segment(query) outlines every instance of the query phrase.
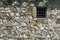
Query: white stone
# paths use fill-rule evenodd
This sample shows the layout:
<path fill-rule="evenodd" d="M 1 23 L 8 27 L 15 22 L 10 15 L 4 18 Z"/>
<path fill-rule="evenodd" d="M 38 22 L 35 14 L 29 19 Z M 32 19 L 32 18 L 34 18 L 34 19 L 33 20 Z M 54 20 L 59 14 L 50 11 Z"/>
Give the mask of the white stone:
<path fill-rule="evenodd" d="M 28 25 L 24 22 L 21 22 L 21 26 L 26 26 Z"/>
<path fill-rule="evenodd" d="M 28 37 L 24 34 L 23 37 L 26 38 Z"/>
<path fill-rule="evenodd" d="M 8 14 L 7 12 L 7 16 L 11 16 Z"/>
<path fill-rule="evenodd" d="M 50 38 L 50 35 L 47 35 L 48 38 Z"/>
<path fill-rule="evenodd" d="M 13 11 L 12 13 L 9 14 L 13 17 L 14 15 Z"/>
<path fill-rule="evenodd" d="M 30 17 L 28 18 L 32 20 L 32 16 L 28 16 Z"/>
<path fill-rule="evenodd" d="M 24 19 L 24 17 L 19 17 L 22 19 Z"/>
<path fill-rule="evenodd" d="M 21 8 L 23 14 L 24 13 L 25 13 L 27 9 L 25 8 Z"/>
<path fill-rule="evenodd" d="M 41 23 L 37 26 L 42 27 L 42 23 Z"/>
<path fill-rule="evenodd" d="M 5 39 L 1 39 L 0 37 L 0 40 L 4 40 Z"/>
<path fill-rule="evenodd" d="M 0 22 L 0 24 L 3 24 L 3 22 Z"/>
<path fill-rule="evenodd" d="M 37 18 L 34 18 L 34 20 L 37 20 Z"/>
<path fill-rule="evenodd" d="M 23 2 L 22 6 L 26 6 L 28 4 L 25 2 Z"/>
<path fill-rule="evenodd" d="M 32 6 L 34 6 L 34 4 L 29 4 Z"/>
<path fill-rule="evenodd" d="M 3 20 L 1 19 L 0 19 L 1 22 Z"/>
<path fill-rule="evenodd" d="M 2 10 L 0 12 L 4 12 L 6 11 Z"/>
<path fill-rule="evenodd" d="M 17 10 L 19 10 L 21 9 L 17 7 Z"/>
<path fill-rule="evenodd" d="M 3 22 L 7 22 L 7 20 L 3 20 Z"/>
<path fill-rule="evenodd" d="M 23 13 L 27 11 L 27 9 L 25 8 L 21 8 L 22 12 Z"/>
<path fill-rule="evenodd" d="M 18 29 L 19 30 L 20 25 L 15 27 Z"/>
<path fill-rule="evenodd" d="M 39 29 L 37 26 L 34 26 L 34 28 Z"/>
<path fill-rule="evenodd" d="M 18 1 L 15 1 L 11 4 L 14 6 L 17 4 L 20 5 Z"/>
<path fill-rule="evenodd" d="M 19 17 L 24 20 L 25 19 L 27 18 L 24 16 Z"/>
<path fill-rule="evenodd" d="M 14 22 L 13 25 L 15 26 L 20 25 L 16 22 Z"/>
<path fill-rule="evenodd" d="M 45 29 L 50 29 L 47 27 L 45 27 Z"/>
<path fill-rule="evenodd" d="M 19 13 L 15 13 L 16 16 L 20 16 L 20 14 Z"/>
<path fill-rule="evenodd" d="M 4 11 L 7 12 L 11 12 L 11 10 L 7 10 L 9 11 Z"/>
<path fill-rule="evenodd" d="M 3 37 L 3 34 L 1 34 L 0 37 Z"/>
<path fill-rule="evenodd" d="M 15 40 L 13 39 L 8 39 L 11 40 Z"/>
<path fill-rule="evenodd" d="M 44 30 L 44 27 L 40 27 L 40 29 Z"/>
<path fill-rule="evenodd" d="M 19 18 L 20 17 L 15 17 L 15 20 L 18 20 Z"/>
<path fill-rule="evenodd" d="M 5 10 L 11 10 L 9 8 L 5 8 Z"/>
<path fill-rule="evenodd" d="M 4 10 L 4 7 L 0 7 L 0 10 Z"/>
<path fill-rule="evenodd" d="M 18 1 L 16 1 L 12 3 L 16 4 L 20 4 L 19 3 Z"/>
<path fill-rule="evenodd" d="M 52 20 L 50 19 L 48 19 L 48 22 L 52 22 Z"/>
<path fill-rule="evenodd" d="M 57 16 L 57 18 L 60 18 L 60 16 Z"/>

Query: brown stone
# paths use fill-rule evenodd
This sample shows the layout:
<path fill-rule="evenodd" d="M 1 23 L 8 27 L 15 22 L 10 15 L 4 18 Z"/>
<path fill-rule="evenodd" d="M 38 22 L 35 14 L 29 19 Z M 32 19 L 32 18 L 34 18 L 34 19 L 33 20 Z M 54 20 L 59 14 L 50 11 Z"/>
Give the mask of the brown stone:
<path fill-rule="evenodd" d="M 17 40 L 22 40 L 22 38 L 17 38 Z"/>
<path fill-rule="evenodd" d="M 58 18 L 56 22 L 58 24 L 60 24 L 60 18 Z"/>
<path fill-rule="evenodd" d="M 11 30 L 12 28 L 12 26 L 5 26 L 5 28 L 3 29 L 7 30 Z"/>
<path fill-rule="evenodd" d="M 8 20 L 12 20 L 12 17 L 11 16 L 7 16 L 6 20 L 7 19 Z"/>

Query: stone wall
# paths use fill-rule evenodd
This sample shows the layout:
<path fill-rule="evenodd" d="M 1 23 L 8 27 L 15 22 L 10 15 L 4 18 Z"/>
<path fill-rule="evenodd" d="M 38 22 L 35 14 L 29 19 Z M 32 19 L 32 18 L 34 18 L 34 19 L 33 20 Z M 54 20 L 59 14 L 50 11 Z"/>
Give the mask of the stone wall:
<path fill-rule="evenodd" d="M 60 19 L 60 10 L 57 9 L 53 9 L 53 10 L 47 9 L 47 12 L 46 13 L 47 13 L 47 17 L 46 18 L 41 18 L 41 19 L 40 18 L 38 19 L 38 18 L 36 18 L 36 9 L 35 9 L 36 7 L 35 6 L 30 6 L 30 5 L 28 6 L 28 4 L 27 5 L 24 4 L 24 5 L 23 5 L 19 8 L 18 7 L 15 9 L 14 7 L 11 6 L 9 7 L 4 8 L 4 7 L 1 7 L 0 10 L 2 10 L 0 11 L 0 40 L 59 40 L 60 39 L 60 24 L 57 22 L 58 20 L 57 20 L 59 18 Z M 34 13 L 35 13 L 35 14 Z M 60 20 L 59 21 L 60 21 Z"/>

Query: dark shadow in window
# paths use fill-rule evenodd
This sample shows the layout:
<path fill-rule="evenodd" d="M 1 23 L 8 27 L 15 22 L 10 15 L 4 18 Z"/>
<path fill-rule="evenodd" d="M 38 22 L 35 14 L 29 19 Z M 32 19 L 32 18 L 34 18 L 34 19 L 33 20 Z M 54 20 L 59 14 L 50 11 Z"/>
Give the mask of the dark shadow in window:
<path fill-rule="evenodd" d="M 37 18 L 46 18 L 46 7 L 37 7 Z"/>

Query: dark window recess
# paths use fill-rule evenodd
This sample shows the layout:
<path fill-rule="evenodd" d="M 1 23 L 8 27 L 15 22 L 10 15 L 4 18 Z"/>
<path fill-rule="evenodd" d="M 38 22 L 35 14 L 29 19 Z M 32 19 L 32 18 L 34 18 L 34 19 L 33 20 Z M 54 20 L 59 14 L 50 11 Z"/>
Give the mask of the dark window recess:
<path fill-rule="evenodd" d="M 37 18 L 46 18 L 46 7 L 37 7 Z"/>

